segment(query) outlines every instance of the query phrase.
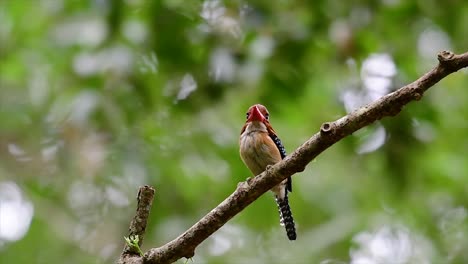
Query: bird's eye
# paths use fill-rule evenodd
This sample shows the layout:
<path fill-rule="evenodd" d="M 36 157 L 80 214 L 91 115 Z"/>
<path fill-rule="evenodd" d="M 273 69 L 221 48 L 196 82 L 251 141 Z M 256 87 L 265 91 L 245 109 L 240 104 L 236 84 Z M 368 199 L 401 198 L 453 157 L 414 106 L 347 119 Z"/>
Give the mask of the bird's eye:
<path fill-rule="evenodd" d="M 250 114 L 248 111 L 246 114 L 246 119 L 248 119 Z"/>
<path fill-rule="evenodd" d="M 265 116 L 266 119 L 269 120 L 269 113 L 266 113 Z"/>

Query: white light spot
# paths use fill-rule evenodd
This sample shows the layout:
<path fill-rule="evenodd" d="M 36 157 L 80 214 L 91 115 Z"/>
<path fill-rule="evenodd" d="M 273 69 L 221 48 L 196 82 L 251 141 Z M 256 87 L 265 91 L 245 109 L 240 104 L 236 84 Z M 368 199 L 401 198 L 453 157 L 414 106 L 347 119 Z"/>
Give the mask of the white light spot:
<path fill-rule="evenodd" d="M 126 21 L 123 25 L 123 35 L 128 39 L 134 43 L 143 43 L 147 37 L 148 33 L 146 28 L 144 24 L 142 22 L 135 20 L 129 20 L 131 21 Z"/>
<path fill-rule="evenodd" d="M 234 79 L 236 71 L 236 66 L 231 54 L 228 49 L 221 48 L 217 48 L 212 54 L 210 60 L 210 72 L 214 80 L 218 82 L 230 82 Z"/>
<path fill-rule="evenodd" d="M 72 184 L 68 192 L 68 202 L 71 209 L 78 210 L 86 210 L 87 208 L 95 206 L 102 201 L 103 196 L 101 191 L 93 184 L 82 181 L 76 181 L 72 183 Z"/>
<path fill-rule="evenodd" d="M 4 40 L 11 39 L 11 34 L 13 31 L 13 26 L 14 24 L 11 12 L 7 12 L 7 8 L 4 8 L 0 9 L 0 39 Z"/>
<path fill-rule="evenodd" d="M 123 166 L 123 179 L 125 179 L 124 185 L 129 188 L 135 188 L 141 185 L 143 185 L 148 181 L 147 177 L 147 173 L 144 166 L 142 164 L 132 161 L 127 161 Z M 115 178 L 118 179 L 120 178 Z"/>
<path fill-rule="evenodd" d="M 374 13 L 369 7 L 357 5 L 357 6 L 353 7 L 350 13 L 350 22 L 347 23 L 351 24 L 352 29 L 353 28 L 361 28 L 369 24 L 373 19 L 373 15 Z"/>
<path fill-rule="evenodd" d="M 466 209 L 463 207 L 457 207 L 455 208 L 449 208 L 445 210 L 438 224 L 440 230 L 444 233 L 456 231 L 458 229 L 462 230 L 463 226 L 466 221 L 468 217 L 468 213 Z"/>
<path fill-rule="evenodd" d="M 433 141 L 436 137 L 436 131 L 430 122 L 420 121 L 416 119 L 413 119 L 412 126 L 413 130 L 412 131 L 414 136 L 418 139 L 423 142 L 429 142 Z"/>
<path fill-rule="evenodd" d="M 82 170 L 82 174 L 85 176 L 95 176 L 98 171 L 104 166 L 104 163 L 108 155 L 105 142 L 102 135 L 96 134 L 95 133 L 89 135 L 85 138 L 82 141 L 79 148 L 79 166 Z"/>
<path fill-rule="evenodd" d="M 393 78 L 397 72 L 396 66 L 389 54 L 372 54 L 364 61 L 361 70 L 362 89 L 348 89 L 342 93 L 341 98 L 348 113 L 364 105 L 374 101 L 389 93 L 391 91 L 393 83 Z"/>
<path fill-rule="evenodd" d="M 207 0 L 203 2 L 202 11 L 201 9 L 200 16 L 206 21 L 208 25 L 216 31 L 224 34 L 227 33 L 235 38 L 240 38 L 242 35 L 242 31 L 239 22 L 235 19 L 231 17 L 225 15 L 226 9 L 223 5 L 219 0 Z"/>
<path fill-rule="evenodd" d="M 73 62 L 73 66 L 74 70 L 78 75 L 85 76 L 89 76 L 94 74 L 98 72 L 100 67 L 99 62 L 99 61 L 95 55 L 86 53 L 81 53 L 76 56 Z"/>
<path fill-rule="evenodd" d="M 342 93 L 341 97 L 341 101 L 342 100 L 347 113 L 349 113 L 355 110 L 365 104 L 365 96 L 364 92 L 360 91 L 352 90 L 346 90 Z"/>
<path fill-rule="evenodd" d="M 191 74 L 185 74 L 180 84 L 180 88 L 179 92 L 177 96 L 177 100 L 183 100 L 187 98 L 191 93 L 197 89 L 197 84 Z"/>
<path fill-rule="evenodd" d="M 236 19 L 229 17 L 222 17 L 219 22 L 218 26 L 220 31 L 223 32 L 229 33 L 232 37 L 237 38 L 237 39 L 242 37 L 243 33 L 238 21 Z"/>
<path fill-rule="evenodd" d="M 422 32 L 419 36 L 418 41 L 418 51 L 421 57 L 430 60 L 434 59 L 437 53 L 443 50 L 451 50 L 452 48 L 451 42 L 449 36 L 443 31 L 437 28 L 428 28 Z"/>
<path fill-rule="evenodd" d="M 345 20 L 337 19 L 338 20 L 334 20 L 329 29 L 328 32 L 329 37 L 331 41 L 337 45 L 341 46 L 343 45 L 347 45 L 352 36 L 352 30 L 350 26 L 349 21 Z"/>
<path fill-rule="evenodd" d="M 275 44 L 274 40 L 270 37 L 266 36 L 260 36 L 253 41 L 250 47 L 250 50 L 253 55 L 261 59 L 265 59 L 269 57 L 270 57 L 273 52 L 273 51 Z"/>
<path fill-rule="evenodd" d="M 53 33 L 56 42 L 62 45 L 76 45 L 76 44 L 88 46 L 97 46 L 103 42 L 106 38 L 108 33 L 107 27 L 105 22 L 102 18 L 79 17 L 66 22 L 60 23 L 58 25 Z"/>
<path fill-rule="evenodd" d="M 439 214 L 438 224 L 438 228 L 442 236 L 442 240 L 446 247 L 447 251 L 447 259 L 452 260 L 458 256 L 462 255 L 466 248 L 468 241 L 467 236 L 468 238 L 467 225 L 468 213 L 465 207 L 461 206 L 454 207 L 453 205 L 446 204 L 446 205 Z"/>
<path fill-rule="evenodd" d="M 118 189 L 109 186 L 105 188 L 105 193 L 107 197 L 107 198 L 110 202 L 116 206 L 121 207 L 127 206 L 129 203 L 129 201 L 127 195 Z"/>
<path fill-rule="evenodd" d="M 109 243 L 103 247 L 100 251 L 99 254 L 102 258 L 107 259 L 112 259 L 115 255 L 117 251 L 120 247 L 121 245 L 114 243 Z"/>
<path fill-rule="evenodd" d="M 368 136 L 363 140 L 364 142 L 358 147 L 357 152 L 359 154 L 363 154 L 372 152 L 383 146 L 386 140 L 386 132 L 385 128 L 381 125 L 379 124 L 375 130 Z"/>
<path fill-rule="evenodd" d="M 383 4 L 391 7 L 398 6 L 400 4 L 401 0 L 383 0 L 382 2 Z"/>
<path fill-rule="evenodd" d="M 32 160 L 32 158 L 27 155 L 26 151 L 24 151 L 21 147 L 16 144 L 12 143 L 9 143 L 7 147 L 10 154 L 15 157 L 17 161 L 22 162 L 28 162 Z"/>
<path fill-rule="evenodd" d="M 390 78 L 395 76 L 397 72 L 396 66 L 391 56 L 387 54 L 372 54 L 364 61 L 362 66 L 361 73 L 362 78 L 369 76 L 377 76 Z"/>
<path fill-rule="evenodd" d="M 396 264 L 411 263 L 430 263 L 432 255 L 432 248 L 428 240 L 420 236 L 410 233 L 405 227 L 397 227 L 383 226 L 375 232 L 363 232 L 355 236 L 352 240 L 358 245 L 358 249 L 351 250 L 351 264 L 358 264 L 367 263 L 371 264 L 384 263 L 392 263 Z"/>
<path fill-rule="evenodd" d="M 11 241 L 16 241 L 21 239 L 26 234 L 29 229 L 34 212 L 34 208 L 32 203 L 24 198 L 20 188 L 13 182 L 0 182 L 0 247 L 4 242 Z"/>
<path fill-rule="evenodd" d="M 74 58 L 73 63 L 73 68 L 76 73 L 81 76 L 90 76 L 103 73 L 110 71 L 120 73 L 126 73 L 131 70 L 134 58 L 131 52 L 128 48 L 121 46 L 109 48 L 96 53 L 84 52 L 80 53 Z"/>
<path fill-rule="evenodd" d="M 246 83 L 254 83 L 260 80 L 261 77 L 264 71 L 264 63 L 259 62 L 255 61 L 250 61 L 246 63 L 242 65 L 242 66 L 239 70 L 239 76 L 242 76 L 242 81 Z"/>
<path fill-rule="evenodd" d="M 392 78 L 396 75 L 397 71 L 396 66 L 392 59 L 390 55 L 386 54 L 371 54 L 363 63 L 361 71 L 361 76 L 363 83 L 364 87 L 367 91 L 366 98 L 366 103 L 371 102 L 381 97 L 386 94 L 391 90 L 392 86 Z"/>
<path fill-rule="evenodd" d="M 34 70 L 32 78 L 30 78 L 28 87 L 29 89 L 29 95 L 31 102 L 34 106 L 39 106 L 45 103 L 49 96 L 50 90 L 50 84 L 47 78 L 48 73 L 46 64 L 39 69 Z"/>
<path fill-rule="evenodd" d="M 10 143 L 8 145 L 8 150 L 11 155 L 16 156 L 22 156 L 26 154 L 24 150 L 16 144 Z"/>
<path fill-rule="evenodd" d="M 372 102 L 378 99 L 389 92 L 390 89 L 393 82 L 390 78 L 382 77 L 377 77 L 369 76 L 363 79 L 363 81 L 364 87 L 368 90 L 367 93 L 368 100 L 365 101 L 369 102 Z"/>
<path fill-rule="evenodd" d="M 56 145 L 47 146 L 42 149 L 41 152 L 42 159 L 45 161 L 50 161 L 54 159 L 55 159 L 58 149 L 59 145 L 58 144 L 54 144 Z"/>
<path fill-rule="evenodd" d="M 201 17 L 210 23 L 214 23 L 218 21 L 225 13 L 226 9 L 221 3 L 219 0 L 208 0 L 203 2 L 202 10 L 200 14 Z"/>
<path fill-rule="evenodd" d="M 182 160 L 180 167 L 184 173 L 188 177 L 196 177 L 201 175 L 206 176 L 211 176 L 213 181 L 222 181 L 226 180 L 229 173 L 230 168 L 228 163 L 224 160 L 220 159 L 215 156 L 208 156 L 208 157 L 197 155 L 191 154 L 193 155 L 186 155 Z M 210 168 L 210 172 L 206 174 L 206 168 Z"/>
<path fill-rule="evenodd" d="M 90 115 L 94 110 L 96 108 L 99 101 L 99 97 L 95 92 L 91 91 L 84 90 L 74 98 L 70 115 L 70 121 L 76 124 L 81 125 L 85 124 L 88 120 Z"/>
<path fill-rule="evenodd" d="M 230 250 L 234 248 L 238 248 L 242 247 L 245 243 L 242 235 L 246 233 L 239 226 L 235 226 L 231 224 L 226 224 L 217 232 L 213 235 L 209 242 L 208 246 L 210 254 L 214 256 L 219 256 L 224 254 Z"/>

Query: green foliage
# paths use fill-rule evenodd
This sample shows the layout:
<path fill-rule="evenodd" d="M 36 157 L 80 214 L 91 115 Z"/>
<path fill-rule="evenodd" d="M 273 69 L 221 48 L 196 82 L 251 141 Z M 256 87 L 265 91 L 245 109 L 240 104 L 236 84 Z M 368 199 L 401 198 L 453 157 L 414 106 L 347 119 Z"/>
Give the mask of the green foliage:
<path fill-rule="evenodd" d="M 361 70 L 372 54 L 387 54 L 396 65 L 397 74 L 388 78 L 394 89 L 412 81 L 435 65 L 437 52 L 445 48 L 461 54 L 468 46 L 468 4 L 462 1 L 241 1 L 111 1 L 7 0 L 0 3 L 0 222 L 0 228 L 18 228 L 3 221 L 21 222 L 16 216 L 27 219 L 25 233 L 13 239 L 0 236 L 0 258 L 3 263 L 111 263 L 118 257 L 135 207 L 138 185 L 153 185 L 157 190 L 142 250 L 161 245 L 176 237 L 219 203 L 250 175 L 238 156 L 238 137 L 248 106 L 261 102 L 269 108 L 273 125 L 289 153 L 319 130 L 321 123 L 337 119 L 346 113 L 342 98 L 346 91 L 364 89 L 364 75 Z M 291 244 L 278 223 L 277 209 L 270 194 L 266 194 L 197 248 L 193 263 L 357 263 L 365 256 L 377 263 L 468 263 L 468 232 L 467 195 L 468 103 L 467 79 L 465 70 L 450 76 L 428 92 L 419 102 L 411 104 L 397 117 L 384 120 L 345 139 L 321 155 L 302 173 L 295 176 L 290 201 L 298 228 L 298 240 Z M 371 151 L 358 154 L 366 142 L 371 142 L 380 126 L 384 131 L 384 144 Z M 14 199 L 20 199 L 12 214 L 4 208 Z M 19 188 L 21 196 L 8 195 L 16 190 L 11 184 Z M 34 208 L 28 213 L 19 214 L 21 208 Z"/>

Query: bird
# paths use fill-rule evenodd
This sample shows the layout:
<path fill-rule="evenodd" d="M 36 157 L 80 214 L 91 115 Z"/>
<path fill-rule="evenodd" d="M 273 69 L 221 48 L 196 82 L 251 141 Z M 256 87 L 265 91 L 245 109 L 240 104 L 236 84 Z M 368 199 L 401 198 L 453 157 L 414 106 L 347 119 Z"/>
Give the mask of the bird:
<path fill-rule="evenodd" d="M 254 176 L 261 174 L 269 165 L 275 164 L 283 159 L 287 156 L 286 151 L 281 141 L 272 127 L 269 120 L 269 113 L 266 107 L 260 104 L 255 104 L 250 107 L 246 114 L 246 121 L 241 131 L 239 143 L 240 147 L 240 156 L 242 160 Z M 289 240 L 296 240 L 296 230 L 294 221 L 288 200 L 288 192 L 292 192 L 292 179 L 289 177 L 271 189 L 274 196 L 278 207 L 280 218 L 280 224 L 285 227 L 287 236 Z"/>

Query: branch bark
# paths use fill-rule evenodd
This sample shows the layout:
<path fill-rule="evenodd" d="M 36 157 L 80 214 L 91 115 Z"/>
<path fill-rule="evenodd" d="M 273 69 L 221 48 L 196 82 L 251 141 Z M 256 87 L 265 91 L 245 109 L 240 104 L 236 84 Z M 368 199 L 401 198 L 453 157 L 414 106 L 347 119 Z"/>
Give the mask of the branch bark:
<path fill-rule="evenodd" d="M 322 124 L 319 132 L 314 135 L 288 156 L 280 162 L 267 168 L 265 172 L 245 182 L 239 183 L 236 190 L 220 204 L 177 238 L 160 247 L 151 249 L 144 254 L 143 258 L 138 258 L 138 262 L 131 263 L 172 263 L 183 257 L 190 258 L 194 255 L 195 248 L 233 217 L 266 192 L 286 178 L 304 170 L 308 163 L 325 150 L 340 140 L 362 128 L 371 124 L 384 117 L 397 115 L 405 105 L 412 101 L 420 100 L 425 91 L 450 74 L 468 66 L 468 52 L 460 55 L 456 55 L 448 51 L 438 53 L 439 64 L 414 82 L 407 85 L 335 121 Z"/>
<path fill-rule="evenodd" d="M 143 241 L 146 228 L 152 204 L 154 197 L 155 191 L 153 187 L 147 186 L 141 186 L 139 190 L 137 197 L 137 207 L 135 215 L 132 220 L 129 227 L 129 237 L 138 236 L 138 246 L 141 246 Z M 119 259 L 117 263 L 123 263 L 127 264 L 136 263 L 141 263 L 141 258 L 138 252 L 135 252 L 135 250 L 127 244 L 126 244 Z"/>

